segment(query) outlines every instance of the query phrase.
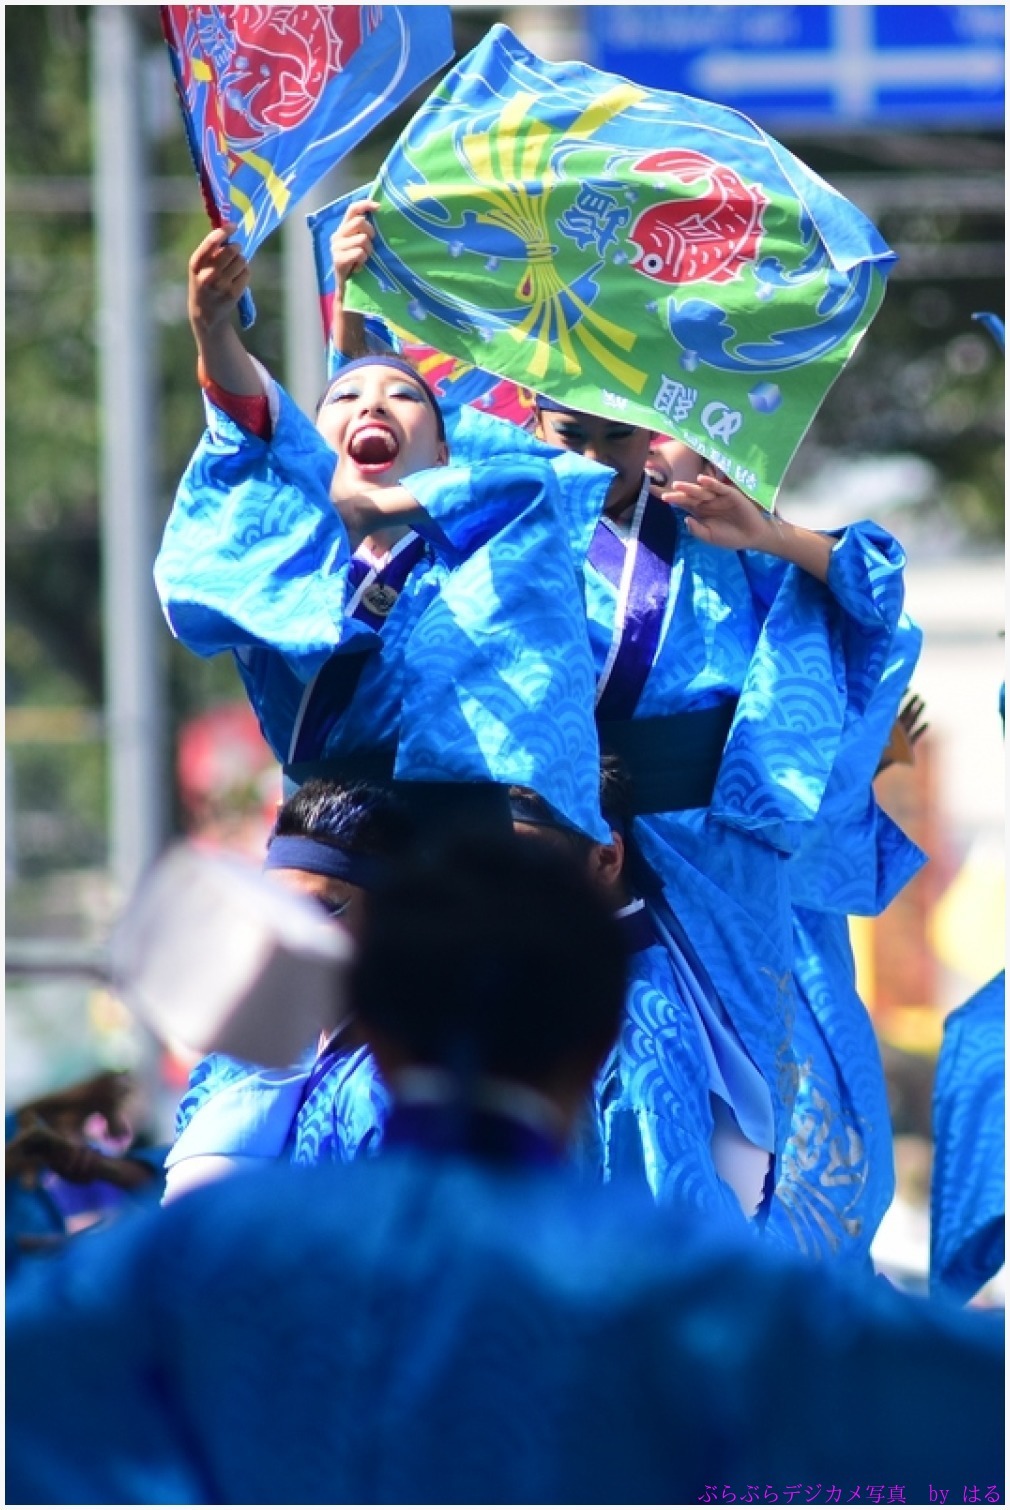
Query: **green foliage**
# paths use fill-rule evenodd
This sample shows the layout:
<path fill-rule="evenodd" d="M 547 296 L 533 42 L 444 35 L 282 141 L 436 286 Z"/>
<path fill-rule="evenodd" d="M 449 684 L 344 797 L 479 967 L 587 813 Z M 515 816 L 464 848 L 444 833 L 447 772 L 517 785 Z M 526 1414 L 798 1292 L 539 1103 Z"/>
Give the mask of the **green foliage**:
<path fill-rule="evenodd" d="M 842 181 L 851 173 L 875 183 L 881 211 L 874 217 L 883 238 L 899 256 L 881 309 L 863 343 L 830 394 L 798 456 L 793 477 L 811 474 L 831 455 L 872 456 L 911 451 L 934 465 L 938 479 L 936 497 L 925 506 L 956 520 L 969 538 L 984 548 L 1002 540 L 1004 525 L 1004 359 L 992 335 L 972 318 L 977 311 L 1004 312 L 1003 206 L 983 203 L 967 207 L 934 207 L 938 177 L 956 188 L 959 180 L 989 174 L 995 183 L 1003 174 L 1003 142 L 997 135 L 897 135 L 893 137 L 788 142 L 791 148 L 829 181 Z M 930 188 L 921 205 L 888 204 L 887 184 L 900 170 L 904 187 L 915 182 L 913 169 Z"/>

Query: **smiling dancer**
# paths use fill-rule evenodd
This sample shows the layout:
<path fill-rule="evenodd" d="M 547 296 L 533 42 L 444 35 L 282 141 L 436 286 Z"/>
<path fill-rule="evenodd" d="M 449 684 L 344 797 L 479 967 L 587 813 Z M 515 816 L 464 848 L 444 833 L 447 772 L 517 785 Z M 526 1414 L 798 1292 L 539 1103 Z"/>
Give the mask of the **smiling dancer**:
<path fill-rule="evenodd" d="M 454 811 L 508 830 L 507 784 L 522 780 L 585 833 L 604 837 L 598 804 L 598 749 L 592 715 L 593 675 L 574 540 L 588 540 L 606 488 L 593 469 L 571 468 L 563 500 L 558 468 L 529 450 L 464 467 L 451 465 L 440 406 L 411 365 L 389 354 L 351 362 L 327 388 L 313 426 L 245 349 L 232 318 L 250 277 L 246 261 L 219 229 L 206 237 L 189 262 L 189 309 L 209 425 L 180 486 L 155 570 L 168 623 L 181 642 L 203 656 L 231 650 L 268 743 L 284 766 L 289 791 L 314 776 L 402 781 L 428 814 Z"/>
<path fill-rule="evenodd" d="M 864 1259 L 871 1223 L 854 1220 L 861 1184 L 838 1179 L 838 1152 L 853 1142 L 842 1097 L 807 1097 L 802 1151 L 798 1153 L 792 1108 L 801 1071 L 814 1049 L 795 1037 L 798 1020 L 820 1038 L 794 980 L 794 903 L 833 909 L 825 890 L 850 839 L 862 860 L 869 854 L 877 813 L 869 793 L 876 749 L 862 791 L 854 799 L 846 763 L 864 738 L 865 715 L 885 673 L 902 606 L 904 554 L 889 533 L 868 522 L 832 535 L 801 529 L 761 509 L 680 442 L 667 444 L 662 492 L 647 474 L 655 437 L 642 428 L 587 414 L 542 396 L 535 410 L 540 438 L 609 469 L 606 508 L 588 553 L 584 582 L 598 679 L 596 707 L 602 745 L 624 759 L 635 796 L 633 837 L 703 968 L 712 1022 L 746 1067 L 756 1068 L 765 1091 L 733 1108 L 736 1134 L 751 1151 L 753 1212 L 766 1221 L 783 1174 L 792 1171 L 788 1217 L 779 1209 L 768 1236 L 808 1252 L 839 1253 L 849 1246 Z M 816 864 L 800 857 L 817 851 L 814 835 L 828 836 L 837 858 L 818 883 Z"/>

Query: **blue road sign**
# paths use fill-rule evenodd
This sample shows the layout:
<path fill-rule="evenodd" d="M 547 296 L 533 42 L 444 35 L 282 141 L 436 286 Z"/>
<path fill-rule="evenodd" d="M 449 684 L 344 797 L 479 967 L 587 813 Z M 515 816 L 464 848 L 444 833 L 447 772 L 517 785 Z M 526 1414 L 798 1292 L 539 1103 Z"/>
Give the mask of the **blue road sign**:
<path fill-rule="evenodd" d="M 768 126 L 823 127 L 1002 125 L 1004 110 L 1004 6 L 992 4 L 945 5 L 941 4 L 855 5 L 762 5 L 587 6 L 583 11 L 595 66 L 651 87 L 681 92 L 725 104 Z"/>

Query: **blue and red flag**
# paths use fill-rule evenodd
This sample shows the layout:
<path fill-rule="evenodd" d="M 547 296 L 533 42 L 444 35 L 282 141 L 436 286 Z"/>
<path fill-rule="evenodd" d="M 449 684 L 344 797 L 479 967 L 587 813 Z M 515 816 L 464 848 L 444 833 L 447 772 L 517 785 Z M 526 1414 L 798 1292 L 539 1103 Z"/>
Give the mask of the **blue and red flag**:
<path fill-rule="evenodd" d="M 160 8 L 192 156 L 212 223 L 235 225 L 235 242 L 248 258 L 314 184 L 454 55 L 449 7 L 235 5 L 168 5 Z"/>

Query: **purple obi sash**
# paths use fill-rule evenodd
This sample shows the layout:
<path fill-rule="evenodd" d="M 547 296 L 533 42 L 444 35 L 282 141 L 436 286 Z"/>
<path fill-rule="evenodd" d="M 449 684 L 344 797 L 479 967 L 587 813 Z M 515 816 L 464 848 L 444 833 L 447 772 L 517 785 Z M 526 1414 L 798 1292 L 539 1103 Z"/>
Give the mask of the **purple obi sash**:
<path fill-rule="evenodd" d="M 713 707 L 644 719 L 634 717 L 641 695 L 657 656 L 668 602 L 680 524 L 675 510 L 650 493 L 645 478 L 626 541 L 604 520 L 597 527 L 587 556 L 591 565 L 619 594 L 611 646 L 598 684 L 596 713 L 602 751 L 618 756 L 631 782 L 635 813 L 669 812 L 708 806 L 711 802 L 723 750 L 735 714 L 736 698 L 725 699 Z"/>
<path fill-rule="evenodd" d="M 646 477 L 636 505 L 628 539 L 624 541 L 604 519 L 599 522 L 588 550 L 589 564 L 619 592 L 611 648 L 597 687 L 597 716 L 600 721 L 632 718 L 657 654 L 670 590 L 670 579 L 680 527 L 675 510 L 650 493 Z"/>
<path fill-rule="evenodd" d="M 349 569 L 349 595 L 346 614 L 374 629 L 380 629 L 391 611 L 410 573 L 424 556 L 427 545 L 421 537 L 412 532 L 398 542 L 379 565 L 372 564 L 356 555 L 352 557 Z"/>

